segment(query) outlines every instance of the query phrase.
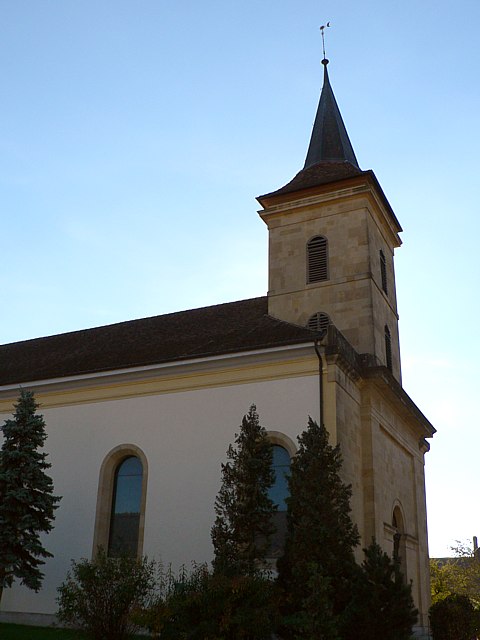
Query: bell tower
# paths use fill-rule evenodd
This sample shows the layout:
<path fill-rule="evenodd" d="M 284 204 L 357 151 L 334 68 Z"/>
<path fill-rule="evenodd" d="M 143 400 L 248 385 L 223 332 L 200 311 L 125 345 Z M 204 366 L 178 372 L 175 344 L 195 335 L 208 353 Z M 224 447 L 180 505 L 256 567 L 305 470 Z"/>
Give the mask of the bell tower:
<path fill-rule="evenodd" d="M 401 380 L 398 321 L 393 260 L 394 250 L 402 244 L 399 235 L 402 229 L 373 171 L 360 169 L 331 87 L 327 68 L 328 60 L 323 58 L 324 81 L 304 168 L 282 188 L 257 198 L 262 208 L 259 213 L 269 229 L 269 279 L 268 306 L 269 314 L 282 320 L 320 330 L 332 322 L 360 354 L 368 354 L 390 369 L 397 380 Z"/>

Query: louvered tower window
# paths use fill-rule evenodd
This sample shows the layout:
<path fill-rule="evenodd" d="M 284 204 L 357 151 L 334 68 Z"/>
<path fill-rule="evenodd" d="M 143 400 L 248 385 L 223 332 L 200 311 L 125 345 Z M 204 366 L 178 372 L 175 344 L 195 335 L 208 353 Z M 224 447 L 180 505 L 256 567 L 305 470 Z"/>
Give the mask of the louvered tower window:
<path fill-rule="evenodd" d="M 389 370 L 392 371 L 392 353 L 391 338 L 391 334 L 389 329 L 387 325 L 385 325 L 385 346 L 386 364 Z"/>
<path fill-rule="evenodd" d="M 380 249 L 380 260 L 381 278 L 382 288 L 385 293 L 388 294 L 387 277 L 386 264 L 386 260 L 384 252 Z"/>
<path fill-rule="evenodd" d="M 326 238 L 322 236 L 316 236 L 311 238 L 307 244 L 307 284 L 321 281 L 328 280 L 328 243 Z"/>
<path fill-rule="evenodd" d="M 331 322 L 329 317 L 326 313 L 320 312 L 315 313 L 317 314 L 312 315 L 309 319 L 307 323 L 307 328 L 316 331 L 321 332 L 326 330 Z"/>

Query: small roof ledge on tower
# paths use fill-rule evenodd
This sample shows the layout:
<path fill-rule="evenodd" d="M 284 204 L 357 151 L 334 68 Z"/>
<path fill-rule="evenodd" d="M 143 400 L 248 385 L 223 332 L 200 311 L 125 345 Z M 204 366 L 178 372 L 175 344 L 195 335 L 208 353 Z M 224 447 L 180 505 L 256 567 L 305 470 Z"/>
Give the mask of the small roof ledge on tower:
<path fill-rule="evenodd" d="M 269 214 L 274 215 L 281 211 L 286 211 L 294 208 L 323 203 L 331 199 L 349 198 L 366 194 L 376 209 L 383 212 L 382 216 L 393 235 L 392 240 L 393 246 L 401 246 L 401 240 L 398 234 L 402 232 L 402 228 L 390 204 L 373 171 L 356 169 L 348 163 L 337 165 L 333 163 L 316 165 L 309 169 L 300 171 L 291 182 L 276 191 L 257 197 L 262 209 L 258 213 L 265 222 Z"/>
<path fill-rule="evenodd" d="M 368 174 L 368 172 L 359 169 L 348 162 L 330 162 L 326 163 L 318 163 L 306 169 L 302 169 L 291 181 L 279 189 L 269 193 L 258 197 L 257 200 L 262 204 L 262 200 L 274 196 L 279 196 L 307 189 L 340 181 L 346 179 Z"/>

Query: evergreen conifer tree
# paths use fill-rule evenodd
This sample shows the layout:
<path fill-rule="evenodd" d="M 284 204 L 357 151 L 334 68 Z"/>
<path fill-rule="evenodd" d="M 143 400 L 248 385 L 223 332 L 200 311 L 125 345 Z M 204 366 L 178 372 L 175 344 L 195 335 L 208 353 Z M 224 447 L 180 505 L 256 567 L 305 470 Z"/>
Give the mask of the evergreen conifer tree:
<path fill-rule="evenodd" d="M 299 449 L 292 461 L 289 484 L 290 496 L 287 500 L 287 536 L 284 556 L 279 561 L 279 581 L 283 594 L 283 612 L 285 624 L 281 632 L 283 638 L 321 638 L 325 640 L 334 640 L 339 637 L 342 621 L 349 603 L 352 584 L 359 570 L 354 558 L 354 548 L 359 544 L 359 534 L 350 517 L 350 506 L 351 488 L 342 483 L 339 474 L 342 462 L 339 446 L 333 447 L 329 444 L 327 430 L 309 418 L 308 427 L 299 438 Z"/>
<path fill-rule="evenodd" d="M 45 562 L 41 559 L 53 556 L 43 548 L 40 538 L 40 533 L 48 533 L 53 527 L 54 513 L 60 498 L 53 496 L 53 484 L 51 479 L 45 472 L 51 465 L 46 462 L 46 454 L 37 450 L 43 447 L 46 439 L 45 424 L 42 416 L 36 413 L 38 406 L 32 392 L 22 390 L 12 419 L 7 419 L 2 428 L 3 434 L 3 443 L 0 452 L 0 601 L 4 587 L 10 587 L 16 577 L 26 586 L 36 591 L 40 589 L 43 575 L 39 567 Z"/>
<path fill-rule="evenodd" d="M 365 557 L 358 579 L 352 587 L 352 603 L 350 607 L 350 616 L 343 633 L 344 640 L 370 640 L 375 637 L 383 640 L 409 640 L 412 635 L 412 627 L 417 622 L 418 612 L 415 608 L 412 597 L 410 584 L 406 584 L 399 568 L 399 561 L 388 556 L 374 540 L 368 548 L 364 549 Z"/>
<path fill-rule="evenodd" d="M 252 405 L 247 415 L 243 418 L 239 434 L 235 438 L 235 446 L 230 445 L 227 451 L 228 462 L 222 465 L 222 484 L 215 502 L 216 519 L 211 532 L 214 549 L 213 567 L 215 572 L 228 576 L 255 575 L 264 561 L 269 547 L 269 540 L 274 531 L 273 517 L 276 507 L 267 494 L 274 481 L 274 473 L 272 469 L 272 447 L 265 430 L 260 424 L 255 405 Z"/>

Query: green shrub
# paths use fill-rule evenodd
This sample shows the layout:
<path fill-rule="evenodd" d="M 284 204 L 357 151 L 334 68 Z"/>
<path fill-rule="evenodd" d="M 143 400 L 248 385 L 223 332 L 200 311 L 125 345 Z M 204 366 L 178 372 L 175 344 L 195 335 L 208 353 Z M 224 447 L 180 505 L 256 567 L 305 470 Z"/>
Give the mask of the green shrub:
<path fill-rule="evenodd" d="M 189 575 L 183 570 L 177 578 L 172 578 L 172 573 L 164 575 L 159 595 L 157 601 L 147 609 L 135 614 L 136 621 L 162 640 L 205 640 L 270 640 L 275 622 L 275 596 L 273 581 L 259 575 L 234 577 L 210 573 L 206 565 L 195 566 Z"/>
<path fill-rule="evenodd" d="M 431 630 L 434 640 L 471 640 L 476 634 L 479 629 L 479 616 L 470 600 L 467 596 L 457 594 L 453 594 L 431 605 L 429 613 Z"/>
<path fill-rule="evenodd" d="M 132 620 L 131 613 L 137 608 L 147 606 L 154 594 L 156 564 L 145 559 L 139 560 L 128 558 L 109 558 L 101 548 L 94 562 L 84 559 L 72 563 L 72 570 L 67 575 L 66 581 L 58 588 L 59 596 L 57 600 L 59 605 L 58 616 L 63 623 L 76 625 L 85 630 L 94 640 L 123 640 L 131 634 L 138 625 Z"/>
<path fill-rule="evenodd" d="M 282 590 L 281 608 L 283 619 L 280 635 L 289 640 L 320 638 L 324 640 L 337 640 L 345 611 L 351 599 L 351 586 L 358 571 L 353 550 L 359 542 L 359 533 L 350 516 L 351 487 L 344 484 L 341 478 L 342 457 L 339 445 L 331 447 L 328 431 L 309 418 L 307 428 L 298 438 L 299 448 L 292 461 L 289 482 L 290 497 L 286 499 L 287 507 L 287 531 L 284 556 L 278 560 L 279 584 Z"/>
<path fill-rule="evenodd" d="M 183 565 L 178 575 L 173 572 L 170 565 L 166 571 L 160 563 L 156 573 L 155 594 L 147 605 L 143 607 L 136 607 L 133 611 L 131 616 L 133 621 L 139 626 L 149 631 L 155 639 L 162 634 L 162 638 L 170 633 L 171 628 L 178 625 L 176 621 L 178 613 L 178 601 L 184 592 L 198 588 L 202 580 L 204 571 L 208 572 L 207 565 L 194 565 L 190 575 Z"/>
<path fill-rule="evenodd" d="M 373 540 L 368 548 L 364 549 L 365 558 L 358 573 L 357 578 L 352 585 L 352 598 L 344 618 L 345 622 L 341 635 L 344 640 L 370 640 L 375 637 L 384 640 L 409 640 L 412 635 L 412 628 L 418 620 L 418 612 L 415 607 L 411 593 L 411 584 L 406 584 L 401 573 L 398 560 L 393 559 Z"/>

